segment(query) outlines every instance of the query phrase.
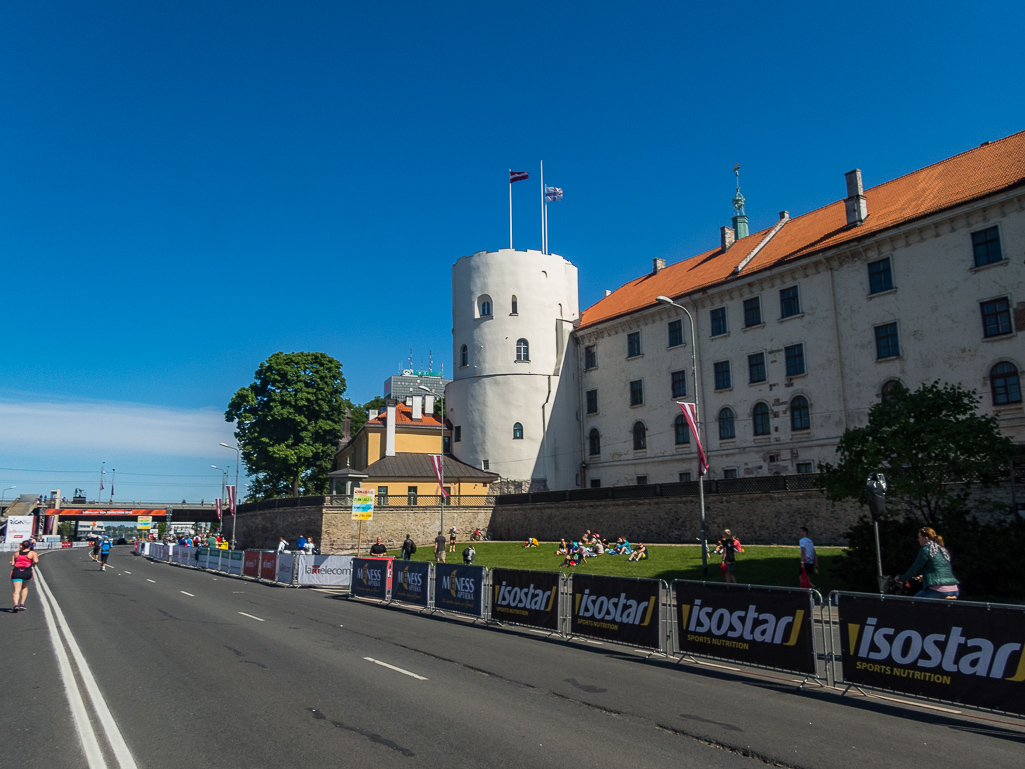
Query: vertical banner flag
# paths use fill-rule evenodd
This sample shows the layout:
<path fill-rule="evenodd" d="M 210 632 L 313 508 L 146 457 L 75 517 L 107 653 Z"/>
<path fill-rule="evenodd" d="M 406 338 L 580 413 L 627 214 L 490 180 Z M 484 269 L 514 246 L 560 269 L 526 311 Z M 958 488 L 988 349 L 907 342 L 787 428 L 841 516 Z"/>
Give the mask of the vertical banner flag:
<path fill-rule="evenodd" d="M 215 501 L 215 508 L 218 519 L 218 521 L 222 521 L 222 501 L 219 497 Z"/>
<path fill-rule="evenodd" d="M 234 517 L 236 510 L 236 485 L 228 485 L 225 487 L 228 501 L 228 510 Z"/>
<path fill-rule="evenodd" d="M 441 494 L 445 499 L 450 495 L 446 491 L 443 484 L 442 465 L 443 460 L 441 455 L 429 455 L 430 462 L 438 481 Z"/>
<path fill-rule="evenodd" d="M 701 443 L 696 421 L 697 417 L 696 404 L 692 403 L 678 402 L 687 422 L 689 429 L 694 437 L 698 453 L 699 469 L 699 477 L 704 475 L 708 472 L 709 466 L 704 449 Z"/>

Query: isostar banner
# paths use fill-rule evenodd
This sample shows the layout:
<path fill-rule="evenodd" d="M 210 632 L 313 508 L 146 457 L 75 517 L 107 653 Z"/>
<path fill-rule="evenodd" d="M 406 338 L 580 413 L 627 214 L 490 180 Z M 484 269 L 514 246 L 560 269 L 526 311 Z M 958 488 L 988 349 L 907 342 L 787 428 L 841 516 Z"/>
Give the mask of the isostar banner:
<path fill-rule="evenodd" d="M 844 681 L 980 707 L 1025 715 L 1025 607 L 999 606 L 933 599 L 883 598 L 879 596 L 839 594 L 838 610 Z"/>
<path fill-rule="evenodd" d="M 293 580 L 294 560 L 294 555 L 290 553 L 282 553 L 277 553 L 277 572 L 276 581 L 282 583 L 291 584 Z"/>
<path fill-rule="evenodd" d="M 336 586 L 348 587 L 351 583 L 352 565 L 352 556 L 330 555 L 318 555 L 298 555 L 297 577 L 299 585 Z"/>
<path fill-rule="evenodd" d="M 461 613 L 479 617 L 483 616 L 483 581 L 484 567 L 437 563 L 435 567 L 434 604 L 436 609 Z"/>
<path fill-rule="evenodd" d="M 429 587 L 430 563 L 409 561 L 395 561 L 394 568 L 391 598 L 393 600 L 425 607 L 429 606 Z"/>
<path fill-rule="evenodd" d="M 537 572 L 498 568 L 492 570 L 491 619 L 547 629 L 559 631 L 559 588 L 561 577 L 560 573 Z"/>
<path fill-rule="evenodd" d="M 392 559 L 362 558 L 353 558 L 352 563 L 351 594 L 358 597 L 382 600 L 387 600 L 392 574 Z"/>
<path fill-rule="evenodd" d="M 803 590 L 682 581 L 672 583 L 677 606 L 678 640 L 680 652 L 731 659 L 739 662 L 778 668 L 814 675 L 816 671 L 816 654 L 812 616 L 814 603 L 810 594 Z"/>
<path fill-rule="evenodd" d="M 243 575 L 251 577 L 258 577 L 260 570 L 260 559 L 261 551 L 246 550 L 244 553 L 244 558 Z"/>
<path fill-rule="evenodd" d="M 572 579 L 572 599 L 570 633 L 593 637 L 649 648 L 660 648 L 661 636 L 660 588 L 658 580 L 621 578 L 579 574 L 573 574 Z"/>
<path fill-rule="evenodd" d="M 277 575 L 277 552 L 261 552 L 259 575 L 261 579 L 271 581 L 276 581 Z"/>

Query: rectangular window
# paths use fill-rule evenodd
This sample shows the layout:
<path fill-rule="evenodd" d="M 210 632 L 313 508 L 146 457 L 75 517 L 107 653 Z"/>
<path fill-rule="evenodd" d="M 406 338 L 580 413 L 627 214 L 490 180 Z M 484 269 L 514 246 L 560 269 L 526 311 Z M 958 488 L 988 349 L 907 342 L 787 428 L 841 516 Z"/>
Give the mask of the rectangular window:
<path fill-rule="evenodd" d="M 869 291 L 870 294 L 875 294 L 891 290 L 893 286 L 891 266 L 889 257 L 880 260 L 868 263 Z"/>
<path fill-rule="evenodd" d="M 749 376 L 749 383 L 759 383 L 766 381 L 766 374 L 765 357 L 764 353 L 757 353 L 748 356 Z"/>
<path fill-rule="evenodd" d="M 687 392 L 686 387 L 686 371 L 676 371 L 671 373 L 671 380 L 672 398 L 678 398 L 686 396 Z"/>
<path fill-rule="evenodd" d="M 723 479 L 737 479 L 738 475 L 738 470 L 735 468 L 724 468 L 723 473 Z"/>
<path fill-rule="evenodd" d="M 633 406 L 643 405 L 643 384 L 642 380 L 634 380 L 629 383 L 629 389 L 630 405 Z"/>
<path fill-rule="evenodd" d="M 783 319 L 801 314 L 798 286 L 792 286 L 780 290 L 780 318 Z"/>
<path fill-rule="evenodd" d="M 980 303 L 983 324 L 984 336 L 988 338 L 1012 333 L 1011 317 L 1009 303 L 1006 297 Z"/>
<path fill-rule="evenodd" d="M 596 390 L 590 390 L 586 392 L 586 414 L 598 414 L 598 391 Z"/>
<path fill-rule="evenodd" d="M 730 364 L 730 361 L 720 361 L 714 363 L 714 370 L 715 390 L 723 390 L 732 388 Z"/>
<path fill-rule="evenodd" d="M 975 267 L 979 267 L 1002 261 L 1002 254 L 998 227 L 994 226 L 971 234 Z"/>
<path fill-rule="evenodd" d="M 648 476 L 644 475 L 636 476 L 636 485 L 641 486 L 648 484 Z"/>
<path fill-rule="evenodd" d="M 786 376 L 790 377 L 805 374 L 805 363 L 803 349 L 803 343 L 784 347 Z"/>
<path fill-rule="evenodd" d="M 677 319 L 668 323 L 668 347 L 675 347 L 683 344 L 683 339 L 682 320 Z"/>
<path fill-rule="evenodd" d="M 641 341 L 640 332 L 630 332 L 627 337 L 628 347 L 628 358 L 636 357 L 641 355 Z"/>
<path fill-rule="evenodd" d="M 388 486 L 378 486 L 377 489 L 376 500 L 376 504 L 384 506 L 388 505 Z"/>
<path fill-rule="evenodd" d="M 691 482 L 692 478 L 691 472 L 679 472 L 678 475 L 678 482 L 682 483 L 686 483 Z"/>
<path fill-rule="evenodd" d="M 453 442 L 461 442 L 461 426 L 453 426 L 453 433 L 452 438 Z"/>
<path fill-rule="evenodd" d="M 813 462 L 797 462 L 796 465 L 796 472 L 800 474 L 809 474 L 814 472 L 813 466 Z"/>
<path fill-rule="evenodd" d="M 443 453 L 447 454 L 451 454 L 451 436 L 446 434 L 443 438 Z"/>
<path fill-rule="evenodd" d="M 585 346 L 585 369 L 592 369 L 597 367 L 596 345 Z"/>
<path fill-rule="evenodd" d="M 875 327 L 874 330 L 877 356 L 877 360 L 899 356 L 900 352 L 897 323 L 890 323 L 884 325 Z"/>
<path fill-rule="evenodd" d="M 482 462 L 482 470 L 487 471 L 489 471 L 490 467 L 490 464 L 488 459 L 483 459 Z"/>
<path fill-rule="evenodd" d="M 762 321 L 760 303 L 760 297 L 754 297 L 743 301 L 744 322 L 745 328 L 761 325 Z"/>
<path fill-rule="evenodd" d="M 600 479 L 592 478 L 590 481 L 590 487 L 593 488 L 600 488 L 601 486 L 601 481 Z"/>
<path fill-rule="evenodd" d="M 723 335 L 728 332 L 726 307 L 723 307 L 711 309 L 710 313 L 711 337 Z"/>

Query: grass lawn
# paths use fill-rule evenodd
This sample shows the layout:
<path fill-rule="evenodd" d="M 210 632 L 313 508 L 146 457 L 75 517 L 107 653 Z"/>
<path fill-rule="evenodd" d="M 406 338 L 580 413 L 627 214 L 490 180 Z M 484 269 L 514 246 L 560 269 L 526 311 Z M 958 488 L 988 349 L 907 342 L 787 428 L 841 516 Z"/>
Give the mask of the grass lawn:
<path fill-rule="evenodd" d="M 563 567 L 562 571 L 615 576 L 624 576 L 661 579 L 669 582 L 675 579 L 702 579 L 700 550 L 699 546 L 648 545 L 649 559 L 639 562 L 629 562 L 626 556 L 602 556 L 588 559 L 587 563 L 574 567 Z M 772 586 L 798 587 L 799 550 L 797 546 L 788 547 L 747 545 L 737 557 L 735 572 L 738 582 Z M 522 543 L 485 542 L 474 544 L 477 552 L 475 565 L 544 571 L 559 571 L 565 556 L 555 554 L 558 543 L 543 543 L 537 548 L 523 548 Z M 842 548 L 817 548 L 820 572 L 812 581 L 823 595 L 842 586 L 832 574 L 831 564 L 839 559 Z M 712 552 L 709 557 L 708 581 L 724 581 L 719 565 L 720 557 Z M 423 545 L 412 558 L 416 561 L 433 561 L 433 546 Z M 447 553 L 448 563 L 462 563 L 462 551 L 469 543 L 459 541 L 456 553 Z M 400 552 L 396 549 L 388 554 L 400 558 Z"/>

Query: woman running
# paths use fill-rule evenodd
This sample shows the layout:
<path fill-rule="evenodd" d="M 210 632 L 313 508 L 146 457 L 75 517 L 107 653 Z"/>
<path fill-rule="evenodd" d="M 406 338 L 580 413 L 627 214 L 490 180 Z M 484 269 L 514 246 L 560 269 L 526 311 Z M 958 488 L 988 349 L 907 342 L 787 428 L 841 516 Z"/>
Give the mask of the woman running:
<path fill-rule="evenodd" d="M 11 612 L 22 611 L 26 609 L 24 603 L 28 593 L 28 584 L 32 579 L 34 566 L 38 564 L 38 554 L 31 549 L 31 541 L 23 540 L 20 544 L 19 549 L 11 558 L 12 571 L 11 576 L 13 587 L 13 600 L 14 606 Z"/>

